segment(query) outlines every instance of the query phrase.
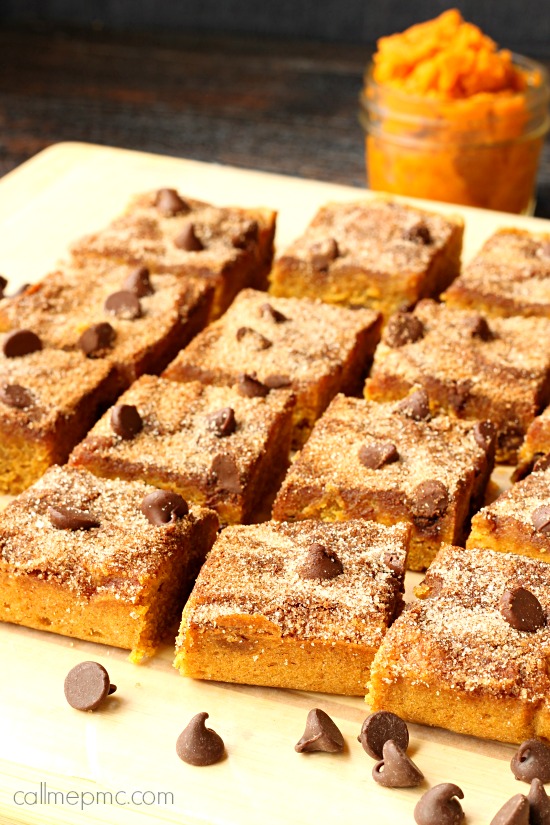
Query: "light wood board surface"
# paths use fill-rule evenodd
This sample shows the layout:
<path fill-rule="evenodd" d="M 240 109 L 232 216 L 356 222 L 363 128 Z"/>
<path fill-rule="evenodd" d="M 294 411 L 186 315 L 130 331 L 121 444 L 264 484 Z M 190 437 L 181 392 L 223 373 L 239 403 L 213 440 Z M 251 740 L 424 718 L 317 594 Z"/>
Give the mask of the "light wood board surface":
<path fill-rule="evenodd" d="M 0 823 L 138 823 L 174 823 L 189 825 L 280 825 L 323 825 L 358 822 L 380 825 L 414 822 L 413 807 L 424 789 L 447 780 L 462 786 L 468 825 L 487 825 L 506 799 L 528 787 L 517 783 L 507 765 L 515 748 L 411 724 L 411 754 L 426 776 L 425 786 L 408 791 L 379 788 L 370 777 L 373 763 L 355 739 L 368 709 L 361 699 L 195 681 L 181 678 L 171 666 L 172 648 L 167 648 L 141 667 L 130 664 L 124 651 L 3 624 L 0 633 Z M 39 278 L 63 255 L 68 244 L 83 233 L 100 228 L 123 208 L 130 194 L 165 185 L 216 204 L 263 205 L 280 209 L 277 242 L 280 248 L 302 231 L 320 203 L 370 195 L 365 190 L 83 144 L 55 145 L 0 181 L 0 271 L 10 279 L 10 288 Z M 79 713 L 65 704 L 62 684 L 68 669 L 86 658 L 104 664 L 118 690 L 99 712 Z M 211 714 L 208 722 L 226 741 L 227 759 L 207 769 L 184 765 L 175 754 L 175 740 L 192 715 L 203 710 Z M 310 708 L 319 706 L 332 716 L 346 738 L 345 753 L 300 755 L 293 751 Z M 433 203 L 430 208 L 463 213 L 466 219 L 466 258 L 499 226 L 517 226 L 549 231 L 549 222 Z M 50 794 L 73 791 L 72 804 Z M 104 804 L 102 794 L 117 794 L 118 804 Z M 48 794 L 50 805 L 39 802 Z"/>

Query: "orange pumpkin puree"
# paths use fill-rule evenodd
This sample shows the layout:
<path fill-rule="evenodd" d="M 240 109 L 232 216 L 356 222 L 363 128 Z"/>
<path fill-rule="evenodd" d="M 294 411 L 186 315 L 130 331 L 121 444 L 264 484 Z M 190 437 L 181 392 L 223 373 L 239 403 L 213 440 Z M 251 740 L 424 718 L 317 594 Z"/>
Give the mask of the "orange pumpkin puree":
<path fill-rule="evenodd" d="M 532 61 L 514 60 L 510 51 L 497 49 L 497 45 L 476 26 L 463 20 L 458 10 L 452 8 L 433 20 L 413 26 L 405 32 L 380 39 L 363 95 L 363 106 L 367 114 L 367 162 L 371 188 L 420 197 L 516 212 L 526 211 L 532 198 L 539 156 L 547 125 L 547 92 L 542 73 Z"/>

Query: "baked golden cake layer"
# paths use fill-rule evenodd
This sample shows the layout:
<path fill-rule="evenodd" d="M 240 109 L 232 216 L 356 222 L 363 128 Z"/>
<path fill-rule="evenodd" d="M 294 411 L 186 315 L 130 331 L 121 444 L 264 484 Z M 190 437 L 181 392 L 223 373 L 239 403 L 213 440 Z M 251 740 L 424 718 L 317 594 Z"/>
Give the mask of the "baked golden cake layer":
<path fill-rule="evenodd" d="M 550 454 L 550 407 L 547 407 L 543 412 L 532 421 L 528 428 L 526 436 L 521 446 L 519 453 L 519 461 L 521 465 L 528 469 L 542 456 Z"/>
<path fill-rule="evenodd" d="M 108 411 L 72 453 L 71 464 L 83 467 L 103 477 L 137 479 L 178 492 L 189 502 L 215 509 L 223 523 L 237 523 L 249 520 L 265 509 L 265 503 L 271 501 L 288 465 L 294 398 L 288 390 L 271 391 L 266 397 L 246 398 L 230 387 L 204 385 L 198 382 L 178 383 L 152 376 L 143 376 L 118 400 L 117 405 L 131 405 L 137 408 L 143 427 L 133 438 L 123 438 L 112 429 L 112 410 Z"/>
<path fill-rule="evenodd" d="M 101 479 L 85 471 L 55 466 L 49 469 L 42 478 L 8 505 L 0 515 L 0 620 L 131 650 L 135 661 L 155 651 L 181 610 L 186 596 L 202 563 L 216 536 L 218 520 L 212 511 L 191 506 L 189 514 L 167 524 L 153 525 L 141 511 L 142 500 L 155 489 L 143 483 Z M 68 508 L 86 512 L 100 524 L 89 529 L 59 529 L 51 521 L 50 508 Z"/>
<path fill-rule="evenodd" d="M 536 737 L 550 738 L 549 676 L 550 632 L 549 623 L 532 632 L 514 629 L 504 618 L 499 606 L 504 592 L 515 587 L 527 588 L 539 601 L 547 617 L 550 610 L 550 566 L 535 560 L 483 549 L 443 546 L 416 592 L 420 600 L 411 604 L 389 630 L 373 662 L 367 700 L 373 710 L 393 711 L 408 721 L 447 728 L 456 732 L 507 742 L 519 742 Z"/>
<path fill-rule="evenodd" d="M 244 375 L 252 376 L 264 385 L 265 392 L 274 387 L 289 387 L 295 395 L 293 447 L 305 442 L 313 424 L 337 392 L 358 393 L 380 335 L 380 316 L 371 310 L 363 309 L 351 310 L 308 299 L 274 298 L 256 290 L 243 290 L 222 318 L 210 325 L 183 350 L 164 372 L 165 377 L 179 381 L 198 380 L 207 384 L 236 385 Z"/>
<path fill-rule="evenodd" d="M 397 315 L 390 321 L 375 355 L 373 366 L 365 390 L 366 397 L 376 401 L 391 401 L 404 397 L 414 388 L 421 386 L 428 392 L 431 408 L 443 410 L 460 418 L 490 419 L 497 428 L 496 459 L 501 462 L 515 462 L 518 449 L 531 422 L 550 399 L 550 349 L 540 343 L 550 338 L 550 320 L 541 318 L 486 318 L 477 312 L 461 310 L 427 300 L 419 303 L 414 312 Z"/>
<path fill-rule="evenodd" d="M 402 608 L 403 582 L 408 540 L 408 526 L 386 527 L 357 519 L 341 525 L 310 521 L 297 524 L 265 523 L 261 525 L 230 527 L 222 531 L 204 565 L 183 614 L 174 665 L 184 674 L 196 678 L 355 695 L 364 694 L 372 659 L 390 623 Z M 330 579 L 305 576 L 313 571 L 311 555 L 319 547 L 333 557 L 327 564 L 339 564 L 340 573 Z"/>
<path fill-rule="evenodd" d="M 272 516 L 282 522 L 315 518 L 330 522 L 364 517 L 387 525 L 405 521 L 412 526 L 408 567 L 419 571 L 427 567 L 435 555 L 442 541 L 465 542 L 471 511 L 482 504 L 484 493 L 492 468 L 492 439 L 481 424 L 456 420 L 445 415 L 429 416 L 428 420 L 416 420 L 400 410 L 398 404 L 386 405 L 338 395 L 317 423 L 308 441 L 291 466 L 275 501 Z M 390 457 L 387 461 L 369 460 L 365 465 L 364 450 L 371 454 Z"/>
<path fill-rule="evenodd" d="M 270 278 L 270 292 L 277 296 L 318 298 L 329 303 L 369 307 L 382 313 L 386 321 L 394 311 L 412 308 L 420 298 L 438 296 L 459 273 L 464 221 L 458 216 L 448 217 L 382 198 L 369 200 L 347 203 L 329 203 L 319 210 L 302 236 L 293 242 L 275 262 Z"/>

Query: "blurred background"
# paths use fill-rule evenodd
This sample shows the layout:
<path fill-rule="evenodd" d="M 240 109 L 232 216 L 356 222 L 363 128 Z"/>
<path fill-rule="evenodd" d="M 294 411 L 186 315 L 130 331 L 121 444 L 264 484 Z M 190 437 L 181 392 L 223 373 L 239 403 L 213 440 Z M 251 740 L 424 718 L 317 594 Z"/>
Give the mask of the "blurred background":
<path fill-rule="evenodd" d="M 502 45 L 550 64 L 550 0 L 468 0 L 454 4 L 427 0 L 265 0 L 253 3 L 248 0 L 86 0 L 0 0 L 0 175 L 52 143 L 65 140 L 80 140 L 361 186 L 365 185 L 363 132 L 358 122 L 358 101 L 363 72 L 378 37 L 401 30 L 454 6 Z M 538 180 L 537 214 L 550 217 L 550 146 L 547 140 Z"/>

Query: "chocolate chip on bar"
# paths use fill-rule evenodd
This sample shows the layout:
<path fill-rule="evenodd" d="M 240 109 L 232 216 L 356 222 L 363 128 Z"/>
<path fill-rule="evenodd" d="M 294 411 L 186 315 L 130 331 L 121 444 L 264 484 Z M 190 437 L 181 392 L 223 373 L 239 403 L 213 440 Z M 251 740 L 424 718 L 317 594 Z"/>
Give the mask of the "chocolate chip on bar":
<path fill-rule="evenodd" d="M 536 531 L 545 534 L 550 534 L 550 505 L 541 505 L 533 511 L 531 516 L 533 525 Z"/>
<path fill-rule="evenodd" d="M 104 304 L 105 311 L 119 318 L 126 320 L 134 320 L 142 316 L 140 301 L 135 292 L 128 290 L 120 290 L 108 296 Z"/>
<path fill-rule="evenodd" d="M 448 492 L 445 486 L 441 481 L 433 479 L 429 479 L 417 485 L 412 494 L 411 509 L 413 516 L 420 518 L 433 519 L 438 518 L 444 515 L 449 505 L 449 497 Z"/>
<path fill-rule="evenodd" d="M 81 335 L 78 342 L 80 348 L 87 357 L 96 357 L 112 347 L 116 337 L 116 333 L 112 326 L 106 322 L 102 322 L 88 327 Z"/>
<path fill-rule="evenodd" d="M 494 437 L 496 433 L 496 429 L 493 423 L 489 421 L 478 421 L 475 425 L 473 431 L 474 438 L 476 442 L 482 449 L 486 449 L 488 445 Z"/>
<path fill-rule="evenodd" d="M 268 387 L 253 376 L 248 374 L 242 374 L 238 377 L 237 386 L 239 394 L 246 397 L 264 397 L 268 395 L 269 391 Z"/>
<path fill-rule="evenodd" d="M 156 205 L 160 212 L 166 217 L 171 217 L 177 214 L 189 211 L 189 207 L 179 195 L 175 189 L 169 188 L 163 188 L 158 191 L 156 197 Z"/>
<path fill-rule="evenodd" d="M 80 663 L 70 670 L 64 681 L 64 691 L 67 702 L 75 709 L 83 711 L 96 710 L 106 697 L 117 690 L 116 685 L 110 683 L 109 675 L 105 668 L 97 662 L 86 661 Z"/>
<path fill-rule="evenodd" d="M 224 756 L 225 748 L 222 738 L 213 730 L 206 727 L 205 720 L 210 716 L 205 711 L 195 715 L 177 739 L 176 748 L 177 755 L 182 761 L 195 766 L 207 766 L 219 762 Z"/>
<path fill-rule="evenodd" d="M 141 504 L 141 511 L 146 517 L 150 523 L 156 526 L 172 523 L 188 514 L 189 510 L 187 503 L 183 497 L 176 493 L 165 490 L 158 490 L 146 495 Z"/>
<path fill-rule="evenodd" d="M 430 416 L 429 397 L 424 389 L 418 389 L 397 404 L 395 408 L 397 412 L 401 413 L 414 420 L 428 420 Z"/>
<path fill-rule="evenodd" d="M 385 787 L 398 788 L 416 787 L 421 784 L 424 778 L 423 774 L 402 748 L 390 739 L 383 744 L 383 758 L 374 765 L 372 772 L 373 779 L 379 784 Z"/>
<path fill-rule="evenodd" d="M 282 323 L 288 320 L 286 316 L 281 312 L 273 307 L 270 303 L 266 302 L 260 306 L 260 313 L 264 318 L 268 318 L 277 324 Z"/>
<path fill-rule="evenodd" d="M 236 335 L 237 341 L 241 342 L 241 341 L 245 340 L 257 350 L 262 350 L 270 348 L 273 345 L 271 341 L 260 333 L 252 328 L 248 327 L 240 327 L 237 331 Z"/>
<path fill-rule="evenodd" d="M 422 221 L 420 221 L 412 226 L 407 230 L 405 231 L 404 236 L 405 240 L 411 241 L 418 244 L 425 245 L 429 245 L 433 243 L 433 240 L 428 226 Z"/>
<path fill-rule="evenodd" d="M 537 779 L 544 784 L 550 782 L 550 748 L 539 740 L 533 739 L 522 742 L 512 759 L 510 765 L 512 772 L 516 779 L 529 783 L 533 780 Z"/>
<path fill-rule="evenodd" d="M 48 511 L 51 523 L 55 528 L 74 531 L 77 530 L 87 530 L 100 527 L 100 521 L 89 512 L 80 510 L 75 508 L 69 508 L 61 506 L 49 506 Z"/>
<path fill-rule="evenodd" d="M 285 374 L 274 373 L 267 376 L 264 380 L 264 385 L 270 389 L 277 389 L 290 387 L 293 384 L 289 376 Z"/>
<path fill-rule="evenodd" d="M 414 315 L 404 312 L 396 312 L 389 320 L 384 333 L 384 342 L 390 347 L 397 348 L 417 341 L 424 337 L 424 327 L 422 321 Z"/>
<path fill-rule="evenodd" d="M 311 710 L 308 714 L 304 733 L 298 742 L 295 746 L 295 751 L 300 753 L 305 752 L 324 752 L 333 753 L 342 752 L 344 745 L 344 739 L 341 732 L 330 716 L 320 709 L 315 708 Z"/>
<path fill-rule="evenodd" d="M 399 716 L 389 711 L 380 710 L 371 714 L 364 720 L 358 740 L 366 752 L 375 759 L 383 759 L 383 747 L 386 742 L 391 740 L 404 751 L 408 749 L 409 737 L 407 725 Z"/>
<path fill-rule="evenodd" d="M 338 245 L 335 239 L 328 237 L 312 245 L 311 250 L 311 264 L 313 268 L 319 271 L 327 271 L 331 263 L 338 257 L 340 253 Z"/>
<path fill-rule="evenodd" d="M 486 319 L 481 315 L 475 313 L 464 319 L 464 323 L 465 329 L 469 332 L 471 336 L 486 342 L 493 339 L 493 334 Z"/>
<path fill-rule="evenodd" d="M 226 437 L 235 432 L 236 426 L 236 420 L 234 411 L 231 407 L 227 407 L 212 413 L 206 416 L 207 423 L 210 428 L 218 438 Z"/>
<path fill-rule="evenodd" d="M 500 601 L 500 612 L 509 625 L 515 629 L 528 632 L 533 632 L 545 625 L 545 613 L 543 608 L 536 596 L 528 590 L 519 586 L 512 589 L 508 589 L 503 592 Z"/>
<path fill-rule="evenodd" d="M 16 384 L 10 384 L 4 383 L 0 388 L 0 401 L 10 407 L 20 409 L 28 408 L 33 405 L 33 400 L 29 391 L 20 385 Z"/>
<path fill-rule="evenodd" d="M 42 343 L 38 335 L 31 331 L 26 329 L 22 329 L 13 331 L 7 334 L 4 340 L 3 347 L 3 353 L 8 358 L 20 357 L 38 351 L 42 350 Z"/>
<path fill-rule="evenodd" d="M 230 493 L 241 493 L 243 489 L 239 469 L 233 456 L 227 453 L 222 453 L 215 456 L 212 462 L 212 471 L 216 477 L 218 487 Z"/>
<path fill-rule="evenodd" d="M 143 428 L 143 421 L 135 405 L 121 404 L 113 407 L 111 412 L 110 421 L 112 430 L 119 436 L 125 440 L 129 440 L 135 437 Z"/>
<path fill-rule="evenodd" d="M 450 783 L 441 783 L 431 788 L 421 797 L 414 810 L 414 817 L 417 825 L 460 825 L 464 820 L 464 812 L 458 800 L 464 798 L 463 792 L 457 785 Z"/>
<path fill-rule="evenodd" d="M 123 283 L 123 289 L 134 293 L 139 299 L 155 293 L 150 280 L 150 270 L 145 266 L 140 266 L 133 269 L 126 278 Z"/>
<path fill-rule="evenodd" d="M 175 246 L 185 251 L 202 251 L 204 248 L 203 244 L 196 234 L 194 226 L 191 222 L 187 222 L 174 241 Z"/>
<path fill-rule="evenodd" d="M 379 469 L 385 465 L 395 462 L 400 458 L 396 447 L 392 442 L 386 441 L 378 441 L 367 444 L 361 446 L 358 453 L 359 459 L 364 466 L 370 469 Z"/>
<path fill-rule="evenodd" d="M 335 552 L 318 543 L 312 543 L 308 549 L 305 563 L 298 571 L 300 576 L 305 579 L 322 579 L 329 580 L 335 578 L 343 573 L 343 566 L 341 561 Z"/>

